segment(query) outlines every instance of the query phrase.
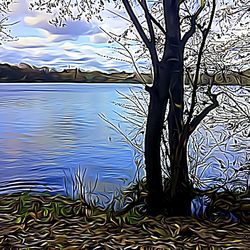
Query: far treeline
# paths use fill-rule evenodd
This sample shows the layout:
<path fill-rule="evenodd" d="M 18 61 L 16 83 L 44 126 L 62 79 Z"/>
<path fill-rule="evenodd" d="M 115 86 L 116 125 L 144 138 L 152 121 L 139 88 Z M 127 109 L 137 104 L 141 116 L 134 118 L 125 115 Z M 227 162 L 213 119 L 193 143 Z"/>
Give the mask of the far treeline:
<path fill-rule="evenodd" d="M 0 64 L 0 83 L 13 82 L 25 82 L 29 83 L 48 82 L 64 82 L 87 83 L 142 83 L 141 77 L 134 73 L 122 72 L 118 72 L 106 73 L 98 71 L 85 71 L 81 69 L 76 68 L 72 69 L 66 69 L 59 71 L 45 67 L 40 68 L 23 63 L 18 66 L 11 65 L 7 64 Z M 229 73 L 218 73 L 215 78 L 215 84 L 249 86 L 250 84 L 250 69 L 241 72 Z M 203 73 L 200 77 L 200 83 L 205 84 L 211 84 L 212 78 L 208 75 Z M 141 74 L 146 83 L 152 83 L 152 78 L 150 74 Z M 189 84 L 190 82 L 186 76 L 185 80 L 185 84 Z"/>

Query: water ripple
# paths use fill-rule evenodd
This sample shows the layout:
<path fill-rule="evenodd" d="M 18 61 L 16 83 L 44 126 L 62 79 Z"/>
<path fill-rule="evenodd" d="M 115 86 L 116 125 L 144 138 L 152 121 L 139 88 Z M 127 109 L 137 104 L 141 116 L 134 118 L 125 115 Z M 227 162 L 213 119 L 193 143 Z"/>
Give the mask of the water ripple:
<path fill-rule="evenodd" d="M 78 166 L 89 169 L 87 178 L 94 178 L 98 175 L 101 181 L 109 183 L 123 183 L 118 179 L 122 177 L 132 179 L 135 168 L 133 161 L 133 153 L 127 144 L 120 144 L 121 137 L 111 129 L 99 118 L 98 114 L 104 113 L 112 119 L 115 115 L 113 111 L 119 112 L 120 108 L 111 104 L 118 99 L 117 89 L 122 92 L 128 92 L 128 86 L 122 85 L 93 85 L 65 84 L 5 85 L 0 84 L 0 117 L 2 117 L 0 125 L 0 193 L 6 193 L 20 191 L 38 191 L 53 190 L 53 192 L 60 192 L 64 191 L 63 181 L 65 177 L 64 171 L 69 169 L 73 173 Z M 112 143 L 107 139 L 112 137 Z"/>

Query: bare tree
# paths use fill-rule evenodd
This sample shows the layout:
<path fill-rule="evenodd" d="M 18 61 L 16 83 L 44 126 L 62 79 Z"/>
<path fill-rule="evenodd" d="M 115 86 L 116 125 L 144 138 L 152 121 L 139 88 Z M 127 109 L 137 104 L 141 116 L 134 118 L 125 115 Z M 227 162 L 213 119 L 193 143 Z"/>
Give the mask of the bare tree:
<path fill-rule="evenodd" d="M 169 215 L 187 215 L 191 214 L 192 186 L 188 175 L 187 147 L 190 136 L 206 116 L 219 105 L 217 98 L 219 93 L 213 92 L 213 86 L 218 69 L 213 67 L 213 61 L 208 57 L 209 50 L 215 46 L 216 37 L 230 33 L 232 24 L 244 26 L 249 15 L 249 0 L 240 0 L 228 3 L 222 0 L 207 0 L 204 7 L 204 0 L 195 11 L 190 6 L 192 1 L 176 0 L 148 1 L 144 0 L 136 1 L 123 0 L 119 1 L 92 1 L 62 0 L 50 1 L 41 0 L 31 3 L 32 8 L 53 12 L 55 17 L 50 23 L 57 25 L 62 25 L 70 18 L 76 20 L 85 17 L 88 21 L 94 16 L 101 20 L 101 12 L 111 4 L 117 11 L 123 7 L 126 14 L 119 14 L 124 21 L 129 23 L 130 27 L 120 37 L 119 42 L 126 46 L 137 43 L 142 46 L 139 53 L 149 55 L 153 78 L 152 85 L 145 85 L 149 95 L 149 100 L 144 149 L 148 195 L 147 201 L 149 214 L 160 214 L 166 207 Z M 161 148 L 162 136 L 168 134 L 170 174 L 170 186 L 166 202 L 164 198 L 162 178 L 161 155 Z M 198 94 L 201 82 L 200 78 L 202 71 L 212 79 L 204 91 L 206 95 L 205 106 L 201 109 L 198 103 Z M 191 95 L 187 102 L 184 102 L 184 74 L 187 78 L 192 87 Z M 131 43 L 124 44 L 122 39 L 126 39 Z M 167 113 L 167 127 L 164 126 Z"/>

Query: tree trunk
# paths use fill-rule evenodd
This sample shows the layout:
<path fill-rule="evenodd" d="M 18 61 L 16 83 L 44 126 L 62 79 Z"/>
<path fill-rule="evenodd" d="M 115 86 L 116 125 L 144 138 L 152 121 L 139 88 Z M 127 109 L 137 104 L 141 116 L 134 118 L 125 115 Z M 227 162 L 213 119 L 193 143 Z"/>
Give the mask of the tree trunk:
<path fill-rule="evenodd" d="M 184 106 L 183 59 L 183 48 L 181 38 L 179 14 L 179 4 L 177 0 L 171 1 L 164 0 L 163 4 L 165 11 L 165 20 L 168 27 L 163 55 L 160 63 L 156 65 L 153 60 L 154 73 L 156 77 L 154 81 L 153 87 L 150 92 L 150 101 L 145 142 L 145 153 L 146 173 L 148 188 L 148 203 L 149 211 L 157 214 L 164 207 L 162 181 L 160 151 L 162 131 L 163 128 L 167 102 L 169 98 L 168 128 L 170 157 L 170 194 L 168 208 L 169 215 L 173 216 L 178 215 L 186 216 L 191 214 L 191 205 L 190 188 L 187 161 L 187 141 L 182 138 L 189 138 L 184 136 L 183 112 Z"/>
<path fill-rule="evenodd" d="M 183 77 L 183 64 L 181 56 L 177 62 L 176 60 L 176 65 L 172 64 L 172 71 L 170 79 L 170 100 L 168 118 L 168 122 L 170 154 L 170 167 L 171 171 L 170 190 L 170 203 L 168 208 L 170 216 L 187 216 L 191 214 L 191 205 L 190 186 L 188 173 L 187 156 L 187 144 L 188 136 L 184 136 L 183 111 L 184 104 L 183 100 L 184 96 Z"/>
<path fill-rule="evenodd" d="M 166 207 L 164 199 L 162 179 L 161 160 L 161 156 L 160 152 L 162 135 L 167 104 L 169 99 L 168 127 L 169 137 L 171 178 L 170 187 L 170 197 L 168 197 L 169 202 L 167 208 L 169 215 L 174 216 L 181 215 L 185 216 L 191 214 L 191 207 L 190 188 L 187 161 L 187 140 L 180 141 L 181 135 L 183 132 L 183 98 L 184 94 L 183 85 L 182 60 L 177 60 L 174 62 L 170 60 L 161 64 L 160 63 L 154 83 L 154 87 L 150 89 L 150 99 L 145 138 L 145 160 L 148 195 L 147 199 L 148 211 L 151 215 L 156 215 L 162 212 Z"/>
<path fill-rule="evenodd" d="M 178 148 L 176 153 L 174 159 L 171 160 L 171 164 L 173 169 L 173 174 L 171 174 L 170 197 L 169 215 L 172 216 L 187 216 L 191 215 L 191 188 L 189 180 L 188 172 L 187 159 L 187 146 L 185 145 L 180 145 Z"/>
<path fill-rule="evenodd" d="M 161 153 L 160 155 L 162 133 L 164 122 L 166 110 L 167 100 L 168 100 L 166 90 L 164 94 L 163 88 L 165 90 L 167 82 L 165 78 L 166 74 L 165 73 L 156 76 L 154 83 L 154 87 L 150 89 L 150 100 L 147 121 L 145 139 L 145 158 L 146 172 L 148 195 L 147 199 L 148 211 L 150 215 L 156 215 L 162 212 L 164 208 L 163 195 L 162 175 L 161 164 Z"/>

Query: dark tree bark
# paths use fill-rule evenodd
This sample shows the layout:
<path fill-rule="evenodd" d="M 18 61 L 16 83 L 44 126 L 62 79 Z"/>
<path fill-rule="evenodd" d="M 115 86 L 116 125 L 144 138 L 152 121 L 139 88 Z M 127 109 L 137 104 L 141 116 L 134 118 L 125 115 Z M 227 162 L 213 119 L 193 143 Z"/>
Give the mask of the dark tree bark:
<path fill-rule="evenodd" d="M 153 215 L 156 214 L 161 213 L 163 208 L 162 197 L 163 199 L 163 192 L 162 179 L 161 166 L 160 149 L 162 130 L 164 124 L 164 120 L 166 107 L 166 100 L 161 100 L 156 93 L 150 93 L 150 99 L 148 115 L 146 131 L 145 140 L 145 157 L 146 173 L 148 193 L 147 206 L 148 204 L 148 212 Z"/>
<path fill-rule="evenodd" d="M 187 140 L 180 140 L 183 133 L 184 126 L 183 122 L 184 94 L 183 71 L 183 48 L 180 35 L 179 10 L 178 1 L 164 1 L 166 23 L 168 24 L 168 31 L 166 35 L 166 43 L 163 56 L 162 61 L 157 64 L 153 64 L 154 72 L 154 81 L 153 86 L 150 92 L 150 102 L 147 127 L 146 131 L 145 150 L 145 155 L 146 171 L 148 187 L 148 201 L 149 211 L 156 213 L 162 211 L 164 205 L 166 206 L 169 215 L 190 215 L 191 211 L 191 203 L 188 172 L 187 159 Z M 163 205 L 162 190 L 161 161 L 160 160 L 160 147 L 166 109 L 166 104 L 169 104 L 168 119 L 168 127 L 170 154 L 170 166 L 171 174 L 169 195 L 168 200 L 168 204 Z"/>
<path fill-rule="evenodd" d="M 187 143 L 188 137 L 184 130 L 183 113 L 184 102 L 183 101 L 184 96 L 183 69 L 183 59 L 181 49 L 179 46 L 179 54 L 174 61 L 169 60 L 167 63 L 169 71 L 170 69 L 169 76 L 170 81 L 169 88 L 170 97 L 169 101 L 168 124 L 169 141 L 170 153 L 170 168 L 171 172 L 170 187 L 170 191 L 169 204 L 167 204 L 169 214 L 174 216 L 181 215 L 183 216 L 191 214 L 191 205 L 190 186 L 188 173 L 187 156 Z M 171 62 L 171 66 L 169 65 Z"/>
<path fill-rule="evenodd" d="M 184 104 L 183 101 L 184 94 L 183 85 L 183 78 L 182 67 L 183 61 L 181 56 L 178 62 L 171 74 L 170 87 L 169 91 L 170 93 L 170 98 L 168 118 L 169 148 L 170 146 L 170 168 L 171 172 L 170 187 L 170 196 L 168 208 L 168 213 L 175 216 L 180 215 L 191 215 L 191 205 L 190 186 L 188 173 L 187 156 L 187 142 L 188 138 L 184 134 L 183 109 Z"/>
<path fill-rule="evenodd" d="M 170 184 L 170 197 L 168 197 L 168 202 L 167 206 L 169 215 L 176 216 L 180 215 L 185 216 L 191 214 L 191 205 L 190 188 L 188 172 L 187 157 L 187 138 L 185 138 L 183 115 L 184 105 L 183 59 L 183 43 L 181 39 L 180 31 L 179 8 L 178 1 L 173 0 L 171 1 L 164 1 L 164 4 L 166 16 L 165 18 L 169 28 L 166 38 L 165 52 L 163 59 L 165 66 L 168 70 L 169 101 L 168 124 L 169 143 L 170 153 L 170 169 L 171 173 Z M 187 39 L 186 35 L 185 39 Z"/>
<path fill-rule="evenodd" d="M 190 182 L 189 182 L 187 160 L 187 147 L 188 133 L 184 134 L 183 117 L 183 98 L 184 94 L 183 83 L 183 64 L 181 48 L 175 46 L 175 50 L 177 49 L 180 53 L 172 53 L 174 49 L 171 49 L 165 61 L 159 63 L 155 71 L 155 75 L 153 87 L 148 89 L 150 96 L 150 100 L 145 139 L 145 155 L 146 173 L 148 189 L 148 212 L 153 215 L 161 213 L 166 208 L 169 215 L 190 215 L 191 211 Z M 171 175 L 169 195 L 168 200 L 168 204 L 165 203 L 165 199 L 163 193 L 160 149 L 167 104 L 169 103 L 168 122 L 169 141 L 170 151 L 170 163 Z"/>
<path fill-rule="evenodd" d="M 153 87 L 146 89 L 149 91 L 150 97 L 149 107 L 147 121 L 145 139 L 145 157 L 146 173 L 148 192 L 148 197 L 147 202 L 148 208 L 148 212 L 153 215 L 163 212 L 164 207 L 163 188 L 162 180 L 161 157 L 160 151 L 161 149 L 161 140 L 165 117 L 167 103 L 169 97 L 167 89 L 168 78 L 168 74 L 166 74 L 166 68 L 162 67 L 161 63 L 159 63 L 155 69 L 155 75 Z"/>

